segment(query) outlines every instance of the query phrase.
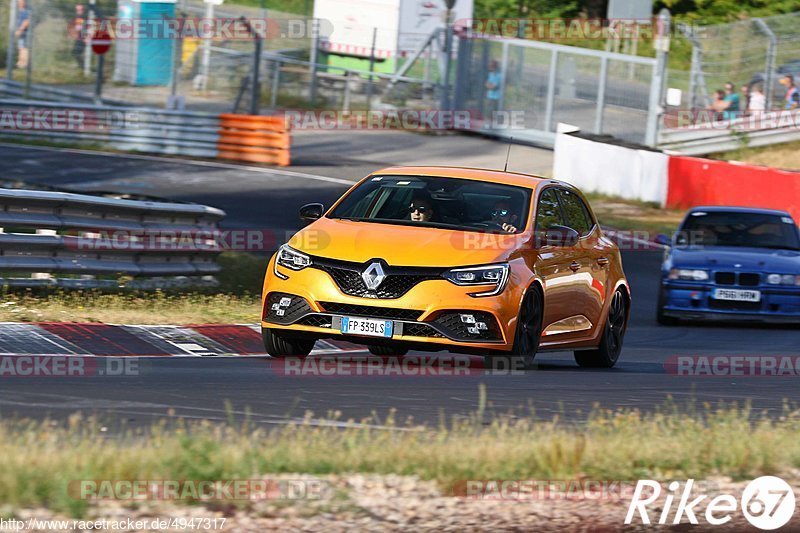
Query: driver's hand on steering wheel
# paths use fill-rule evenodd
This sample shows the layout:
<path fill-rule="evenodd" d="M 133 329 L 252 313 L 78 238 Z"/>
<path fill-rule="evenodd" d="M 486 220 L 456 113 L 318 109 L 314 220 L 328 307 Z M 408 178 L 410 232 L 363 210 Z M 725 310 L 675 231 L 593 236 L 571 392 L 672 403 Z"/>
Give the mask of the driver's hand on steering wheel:
<path fill-rule="evenodd" d="M 502 223 L 502 227 L 503 231 L 510 233 L 514 233 L 517 232 L 517 228 L 513 225 L 508 223 Z"/>

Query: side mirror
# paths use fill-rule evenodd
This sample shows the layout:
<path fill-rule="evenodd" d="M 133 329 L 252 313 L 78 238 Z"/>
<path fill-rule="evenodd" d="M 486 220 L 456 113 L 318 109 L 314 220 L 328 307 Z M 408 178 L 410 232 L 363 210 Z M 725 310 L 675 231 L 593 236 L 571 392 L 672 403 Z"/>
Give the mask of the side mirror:
<path fill-rule="evenodd" d="M 580 238 L 580 234 L 575 229 L 565 226 L 556 225 L 545 231 L 544 244 L 549 246 L 564 247 L 568 247 L 576 245 Z"/>
<path fill-rule="evenodd" d="M 671 245 L 671 238 L 664 234 L 659 234 L 655 237 L 654 242 L 657 244 L 668 246 Z"/>
<path fill-rule="evenodd" d="M 324 208 L 323 204 L 319 203 L 311 203 L 305 205 L 301 207 L 299 211 L 299 215 L 300 219 L 306 222 L 312 222 L 317 219 L 321 218 L 324 213 Z"/>

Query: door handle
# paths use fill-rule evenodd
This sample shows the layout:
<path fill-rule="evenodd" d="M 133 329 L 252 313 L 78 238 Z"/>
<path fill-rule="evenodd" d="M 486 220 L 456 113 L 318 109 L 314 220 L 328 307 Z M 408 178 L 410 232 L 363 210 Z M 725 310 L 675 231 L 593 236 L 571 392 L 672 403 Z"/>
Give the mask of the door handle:
<path fill-rule="evenodd" d="M 570 269 L 574 272 L 580 269 L 581 267 L 580 263 L 573 261 L 569 266 Z"/>
<path fill-rule="evenodd" d="M 596 261 L 599 266 L 604 267 L 608 265 L 609 263 L 609 259 L 605 257 L 601 257 L 596 260 Z"/>

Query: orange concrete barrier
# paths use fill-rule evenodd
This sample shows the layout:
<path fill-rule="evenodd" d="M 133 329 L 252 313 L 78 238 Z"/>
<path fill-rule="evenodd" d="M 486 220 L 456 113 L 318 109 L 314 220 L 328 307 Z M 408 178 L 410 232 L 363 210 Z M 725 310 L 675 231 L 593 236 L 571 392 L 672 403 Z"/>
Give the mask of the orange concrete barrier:
<path fill-rule="evenodd" d="M 250 162 L 272 164 L 280 166 L 290 166 L 291 139 L 289 130 L 283 116 L 272 116 L 225 114 L 220 114 L 219 138 L 217 142 L 218 158 Z"/>

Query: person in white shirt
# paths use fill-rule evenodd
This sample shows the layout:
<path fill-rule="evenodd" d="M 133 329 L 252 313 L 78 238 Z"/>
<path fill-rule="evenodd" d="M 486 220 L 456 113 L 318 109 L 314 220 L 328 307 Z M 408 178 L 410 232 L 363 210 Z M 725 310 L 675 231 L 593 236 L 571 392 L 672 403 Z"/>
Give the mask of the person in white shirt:
<path fill-rule="evenodd" d="M 766 109 L 766 99 L 759 85 L 754 85 L 750 92 L 748 110 L 751 113 L 763 113 Z"/>

